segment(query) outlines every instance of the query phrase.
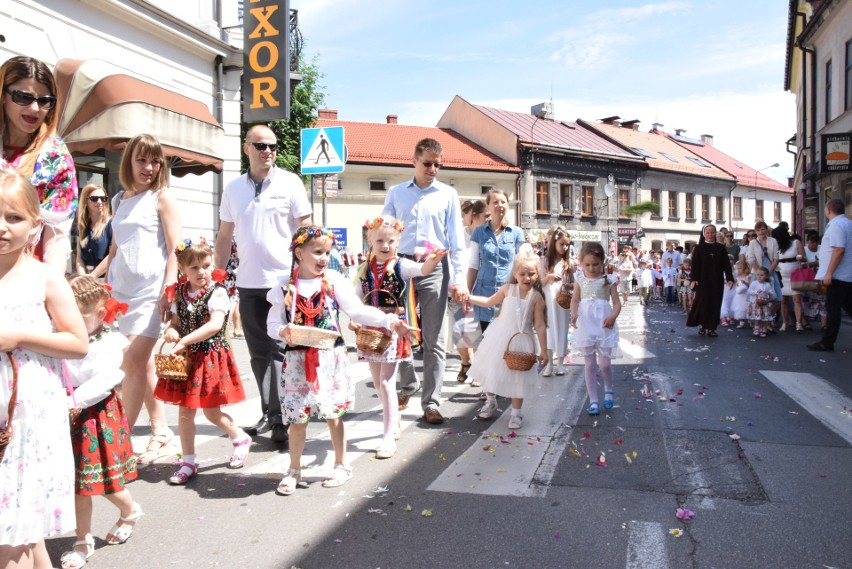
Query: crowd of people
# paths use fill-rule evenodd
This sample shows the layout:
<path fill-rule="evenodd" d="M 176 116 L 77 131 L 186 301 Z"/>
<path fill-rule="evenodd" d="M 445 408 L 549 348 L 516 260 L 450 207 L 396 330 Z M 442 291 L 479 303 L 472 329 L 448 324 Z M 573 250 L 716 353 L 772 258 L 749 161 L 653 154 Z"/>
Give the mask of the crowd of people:
<path fill-rule="evenodd" d="M 226 465 L 237 470 L 249 462 L 252 438 L 268 433 L 274 443 L 289 444 L 290 466 L 274 491 L 286 497 L 299 489 L 308 422 L 314 417 L 327 423 L 334 449 L 334 464 L 321 486 L 334 489 L 352 478 L 343 416 L 353 408 L 355 386 L 339 318 L 345 312 L 357 337 L 358 360 L 367 361 L 384 414 L 377 459 L 393 458 L 400 435 L 399 413 L 419 390 L 424 422 L 443 424 L 441 389 L 445 370 L 447 321 L 462 362 L 456 379 L 482 389 L 479 419 L 491 420 L 498 411 L 498 396 L 511 399 L 509 429 L 523 428 L 523 404 L 538 376 L 562 375 L 574 358 L 583 362 L 591 416 L 614 408 L 613 359 L 620 357 L 617 318 L 635 290 L 641 304 L 678 303 L 700 335 L 716 336 L 718 326 L 751 327 L 757 337 L 786 329 L 802 331 L 818 320 L 824 335 L 811 349 L 831 352 L 839 332 L 841 307 L 852 314 L 852 226 L 839 199 L 826 203 L 826 235 L 799 238 L 780 226 L 771 234 L 761 221 L 739 246 L 728 230 L 705 226 L 699 243 L 688 253 L 668 244 L 665 252 L 623 250 L 614 257 L 596 242 L 583 243 L 576 255 L 568 230 L 552 227 L 538 255 L 508 218 L 509 194 L 495 187 L 483 199 L 461 202 L 454 188 L 437 180 L 444 151 L 435 139 L 423 139 L 414 147 L 412 178 L 390 189 L 382 210 L 364 224 L 370 250 L 356 255 L 336 247 L 334 233 L 310 223 L 311 211 L 301 178 L 274 165 L 279 141 L 266 125 L 251 126 L 243 143 L 249 170 L 226 186 L 220 203 L 218 232 L 212 245 L 202 237 L 184 239 L 178 205 L 170 188 L 164 149 L 155 137 L 142 133 L 129 140 L 120 159 L 120 190 L 112 199 L 104 188 L 90 183 L 78 195 L 73 160 L 57 134 L 56 84 L 49 69 L 38 60 L 16 56 L 0 67 L 3 108 L 0 118 L 0 312 L 0 560 L 0 567 L 52 567 L 44 539 L 74 531 L 77 539 L 60 560 L 63 569 L 78 569 L 96 552 L 92 529 L 92 496 L 103 495 L 118 509 L 118 520 L 105 536 L 107 545 L 126 543 L 144 512 L 126 486 L 137 477 L 137 466 L 163 457 L 174 434 L 165 421 L 165 403 L 179 406 L 180 463 L 167 482 L 184 486 L 198 475 L 194 421 L 198 410 L 227 435 L 234 449 Z M 260 418 L 253 426 L 239 427 L 223 408 L 246 399 L 230 344 L 229 319 L 234 337 L 245 337 L 260 398 Z M 135 455 L 129 438 L 144 404 L 150 421 L 150 438 L 143 453 Z M 75 210 L 77 243 L 71 276 L 65 276 Z M 415 345 L 423 356 L 423 373 L 414 372 Z"/>

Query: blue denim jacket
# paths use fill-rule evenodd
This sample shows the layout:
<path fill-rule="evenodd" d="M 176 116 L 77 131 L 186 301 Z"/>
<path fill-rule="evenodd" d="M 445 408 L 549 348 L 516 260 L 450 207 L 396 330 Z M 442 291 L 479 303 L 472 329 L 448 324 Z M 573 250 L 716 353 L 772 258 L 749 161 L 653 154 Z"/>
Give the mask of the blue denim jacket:
<path fill-rule="evenodd" d="M 478 244 L 479 252 L 479 263 L 477 279 L 471 292 L 476 295 L 490 297 L 508 280 L 516 253 L 520 246 L 525 243 L 523 232 L 520 228 L 510 225 L 504 228 L 499 236 L 495 236 L 490 224 L 486 223 L 473 231 L 470 241 Z M 481 321 L 489 322 L 493 319 L 496 308 L 483 308 L 474 306 L 474 313 L 477 319 Z"/>

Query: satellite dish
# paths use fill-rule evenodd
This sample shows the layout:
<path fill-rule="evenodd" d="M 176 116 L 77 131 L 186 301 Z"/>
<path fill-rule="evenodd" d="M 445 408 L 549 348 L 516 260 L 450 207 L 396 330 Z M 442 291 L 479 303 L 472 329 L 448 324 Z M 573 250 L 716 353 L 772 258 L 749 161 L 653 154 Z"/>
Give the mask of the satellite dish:
<path fill-rule="evenodd" d="M 614 189 L 611 183 L 606 183 L 604 187 L 604 191 L 606 196 L 611 198 L 614 194 Z"/>

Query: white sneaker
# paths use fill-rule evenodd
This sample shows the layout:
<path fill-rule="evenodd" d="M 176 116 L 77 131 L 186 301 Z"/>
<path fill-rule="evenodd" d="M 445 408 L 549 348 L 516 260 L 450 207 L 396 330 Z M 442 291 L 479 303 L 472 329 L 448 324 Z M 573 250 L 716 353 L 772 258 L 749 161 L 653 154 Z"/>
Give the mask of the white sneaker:
<path fill-rule="evenodd" d="M 783 323 L 779 330 L 781 332 L 785 332 L 787 328 L 786 325 L 786 323 Z"/>
<path fill-rule="evenodd" d="M 487 401 L 485 405 L 479 410 L 478 417 L 481 419 L 490 419 L 498 408 L 496 400 L 491 401 Z"/>
<path fill-rule="evenodd" d="M 518 414 L 511 414 L 508 424 L 508 428 L 511 430 L 519 430 L 522 426 L 523 420 L 522 415 Z"/>
<path fill-rule="evenodd" d="M 564 365 L 560 363 L 557 367 L 555 374 L 555 375 L 560 376 L 562 376 L 566 374 L 566 369 Z"/>
<path fill-rule="evenodd" d="M 549 361 L 543 370 L 541 375 L 545 377 L 549 377 L 552 375 L 553 371 L 553 365 L 552 361 Z"/>

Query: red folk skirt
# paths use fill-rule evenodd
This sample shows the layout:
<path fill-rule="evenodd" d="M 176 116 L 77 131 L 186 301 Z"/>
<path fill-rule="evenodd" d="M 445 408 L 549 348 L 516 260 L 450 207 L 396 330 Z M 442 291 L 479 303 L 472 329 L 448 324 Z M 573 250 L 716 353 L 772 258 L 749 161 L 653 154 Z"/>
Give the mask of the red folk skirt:
<path fill-rule="evenodd" d="M 86 496 L 112 494 L 122 491 L 127 483 L 137 478 L 136 459 L 133 450 L 128 425 L 120 395 L 113 391 L 107 398 L 96 404 L 83 410 L 77 420 L 72 423 L 71 436 L 76 470 L 75 489 L 77 495 Z"/>
<path fill-rule="evenodd" d="M 188 379 L 183 381 L 160 378 L 154 392 L 155 397 L 166 402 L 194 409 L 215 408 L 240 402 L 246 399 L 236 362 L 231 349 L 224 348 L 212 349 L 207 353 L 199 352 L 187 352 L 190 358 Z"/>

